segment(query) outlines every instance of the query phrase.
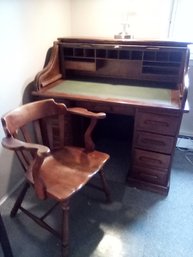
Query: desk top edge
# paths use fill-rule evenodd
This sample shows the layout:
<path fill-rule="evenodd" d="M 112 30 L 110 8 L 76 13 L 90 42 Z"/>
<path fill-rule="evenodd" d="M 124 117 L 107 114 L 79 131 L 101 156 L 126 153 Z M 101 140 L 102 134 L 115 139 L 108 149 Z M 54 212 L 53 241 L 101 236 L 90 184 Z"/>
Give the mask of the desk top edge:
<path fill-rule="evenodd" d="M 79 43 L 104 44 L 114 44 L 131 45 L 141 45 L 158 46 L 162 46 L 181 47 L 186 47 L 191 44 L 193 44 L 193 42 L 189 42 L 172 40 L 166 39 L 162 40 L 156 39 L 123 39 L 103 38 L 89 38 L 83 37 L 79 38 L 75 37 L 60 37 L 62 38 L 57 38 L 59 42 L 64 43 Z"/>

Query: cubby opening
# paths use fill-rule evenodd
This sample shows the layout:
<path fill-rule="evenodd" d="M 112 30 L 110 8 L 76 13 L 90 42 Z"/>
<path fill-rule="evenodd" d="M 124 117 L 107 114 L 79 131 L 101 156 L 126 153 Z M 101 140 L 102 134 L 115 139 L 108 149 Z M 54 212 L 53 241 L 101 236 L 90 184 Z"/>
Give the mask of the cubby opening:
<path fill-rule="evenodd" d="M 157 56 L 156 60 L 159 61 L 168 61 L 169 59 L 169 53 L 168 52 L 164 52 L 160 51 L 162 52 L 157 52 Z"/>
<path fill-rule="evenodd" d="M 182 52 L 171 52 L 169 56 L 170 60 L 170 61 L 177 62 L 181 62 L 182 60 Z"/>
<path fill-rule="evenodd" d="M 126 50 L 120 50 L 119 53 L 119 59 L 124 59 L 129 60 L 130 59 L 130 55 L 131 55 L 130 51 Z"/>
<path fill-rule="evenodd" d="M 155 74 L 159 74 L 172 75 L 176 75 L 178 72 L 175 70 L 168 70 L 167 68 L 153 67 L 143 67 L 143 73 Z"/>
<path fill-rule="evenodd" d="M 73 48 L 65 48 L 67 47 L 63 48 L 64 57 L 65 56 L 73 56 Z"/>
<path fill-rule="evenodd" d="M 102 58 L 106 58 L 106 49 L 96 49 L 96 57 Z"/>
<path fill-rule="evenodd" d="M 141 51 L 132 51 L 131 54 L 131 59 L 134 60 L 142 60 L 143 54 L 143 52 Z"/>
<path fill-rule="evenodd" d="M 148 60 L 153 61 L 151 60 L 156 60 L 156 52 L 154 51 L 145 51 L 144 54 L 144 60 Z"/>
<path fill-rule="evenodd" d="M 84 49 L 85 54 L 86 55 L 84 56 L 89 58 L 90 57 L 94 58 L 95 56 L 95 49 Z"/>
<path fill-rule="evenodd" d="M 81 48 L 75 48 L 74 51 L 74 56 L 79 56 L 84 57 L 84 50 Z"/>
<path fill-rule="evenodd" d="M 117 59 L 118 57 L 118 51 L 116 50 L 108 50 L 107 53 L 107 58 Z"/>

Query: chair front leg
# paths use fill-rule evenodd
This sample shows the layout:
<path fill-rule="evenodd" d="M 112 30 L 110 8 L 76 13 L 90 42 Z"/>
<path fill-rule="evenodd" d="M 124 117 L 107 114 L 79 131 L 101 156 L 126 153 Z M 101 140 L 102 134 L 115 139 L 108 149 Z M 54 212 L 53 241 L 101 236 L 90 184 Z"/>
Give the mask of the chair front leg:
<path fill-rule="evenodd" d="M 26 182 L 23 187 L 23 188 L 20 193 L 19 196 L 18 196 L 16 201 L 11 211 L 10 216 L 13 217 L 16 215 L 18 210 L 21 206 L 23 200 L 29 187 L 30 186 L 28 182 Z"/>
<path fill-rule="evenodd" d="M 67 257 L 69 253 L 69 200 L 66 200 L 61 203 L 62 213 L 62 243 L 61 241 L 62 245 L 62 257 Z"/>
<path fill-rule="evenodd" d="M 0 244 L 1 242 L 3 252 L 5 257 L 13 257 L 12 251 L 9 241 L 5 227 L 2 219 L 1 214 L 0 215 Z"/>

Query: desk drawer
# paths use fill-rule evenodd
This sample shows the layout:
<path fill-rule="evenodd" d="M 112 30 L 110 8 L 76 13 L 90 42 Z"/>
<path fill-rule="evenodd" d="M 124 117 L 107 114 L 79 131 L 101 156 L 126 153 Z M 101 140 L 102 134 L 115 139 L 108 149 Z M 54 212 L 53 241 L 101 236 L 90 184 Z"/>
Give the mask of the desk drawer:
<path fill-rule="evenodd" d="M 109 113 L 122 114 L 134 116 L 135 112 L 135 108 L 132 106 L 117 104 L 109 103 L 91 102 L 81 101 L 77 101 L 76 100 L 75 105 L 79 107 L 83 107 L 89 110 L 97 112 L 104 112 Z"/>
<path fill-rule="evenodd" d="M 171 154 L 173 149 L 174 141 L 175 138 L 170 136 L 165 136 L 151 133 L 145 132 L 137 131 L 135 135 L 135 142 L 134 140 L 135 147 L 136 147 L 147 150 L 158 152 L 162 153 Z"/>
<path fill-rule="evenodd" d="M 168 171 L 166 170 L 168 169 L 170 162 L 170 156 L 168 155 L 152 152 L 136 149 L 134 151 L 134 165 L 142 167 L 153 168 L 157 168 Z"/>
<path fill-rule="evenodd" d="M 144 168 L 135 166 L 133 168 L 132 178 L 133 177 L 141 181 L 150 182 L 148 183 L 158 184 L 164 186 L 167 184 L 167 172 L 163 172 L 159 171 L 159 172 L 153 169 L 148 168 Z"/>
<path fill-rule="evenodd" d="M 160 114 L 150 113 L 142 112 L 138 111 L 136 117 L 136 129 L 141 130 L 143 130 L 158 133 L 166 135 L 173 135 L 175 136 L 178 130 L 179 118 L 180 117 Z"/>

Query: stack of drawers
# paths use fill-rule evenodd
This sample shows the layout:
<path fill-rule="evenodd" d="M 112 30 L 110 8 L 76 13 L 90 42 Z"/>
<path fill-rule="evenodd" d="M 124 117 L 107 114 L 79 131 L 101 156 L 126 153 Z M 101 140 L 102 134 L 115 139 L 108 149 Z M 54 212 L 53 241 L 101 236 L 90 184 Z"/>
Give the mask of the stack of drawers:
<path fill-rule="evenodd" d="M 179 126 L 181 118 L 179 114 L 174 112 L 170 113 L 162 112 L 149 109 L 137 109 L 136 112 L 135 120 L 134 137 L 132 153 L 133 160 L 131 172 L 129 176 L 129 182 L 153 191 L 167 194 L 169 189 L 169 184 L 171 165 L 173 155 L 176 142 L 176 135 L 178 134 Z"/>

